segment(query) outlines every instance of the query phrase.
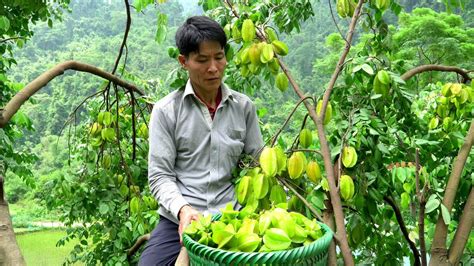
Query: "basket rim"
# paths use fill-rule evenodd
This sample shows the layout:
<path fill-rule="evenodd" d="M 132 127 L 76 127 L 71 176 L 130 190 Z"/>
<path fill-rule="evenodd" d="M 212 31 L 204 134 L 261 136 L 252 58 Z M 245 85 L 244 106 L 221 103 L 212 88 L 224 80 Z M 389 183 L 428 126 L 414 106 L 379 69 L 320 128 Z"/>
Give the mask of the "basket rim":
<path fill-rule="evenodd" d="M 202 259 L 212 259 L 211 256 L 209 255 L 213 255 L 212 257 L 245 256 L 259 256 L 258 260 L 263 260 L 268 259 L 271 257 L 282 257 L 288 255 L 292 253 L 304 253 L 308 252 L 308 256 L 301 257 L 301 259 L 309 258 L 310 250 L 317 245 L 324 247 L 326 253 L 333 237 L 333 233 L 331 229 L 325 224 L 321 222 L 317 221 L 323 230 L 324 234 L 319 238 L 311 243 L 307 245 L 285 250 L 265 252 L 254 252 L 232 251 L 221 249 L 216 248 L 201 244 L 194 240 L 187 234 L 183 232 L 183 243 L 187 250 L 192 255 L 205 255 Z M 213 216 L 213 221 L 219 219 L 221 215 L 219 214 Z M 197 254 L 196 249 L 199 249 L 199 253 L 205 253 L 203 254 Z M 319 251 L 318 254 L 324 252 L 324 251 Z M 315 253 L 314 249 L 312 253 Z"/>

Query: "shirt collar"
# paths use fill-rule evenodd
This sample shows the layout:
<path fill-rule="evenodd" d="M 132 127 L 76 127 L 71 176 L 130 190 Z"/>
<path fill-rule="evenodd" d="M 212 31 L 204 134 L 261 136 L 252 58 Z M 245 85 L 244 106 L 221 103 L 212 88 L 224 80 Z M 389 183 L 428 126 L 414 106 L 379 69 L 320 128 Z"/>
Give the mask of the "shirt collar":
<path fill-rule="evenodd" d="M 225 83 L 221 83 L 221 89 L 222 97 L 221 102 L 223 103 L 227 101 L 229 99 L 234 100 L 232 101 L 237 102 L 236 99 L 232 93 L 232 92 Z M 190 95 L 194 95 L 196 97 L 197 97 L 193 89 L 190 79 L 188 79 L 185 88 L 183 95 L 183 100 L 186 96 Z"/>

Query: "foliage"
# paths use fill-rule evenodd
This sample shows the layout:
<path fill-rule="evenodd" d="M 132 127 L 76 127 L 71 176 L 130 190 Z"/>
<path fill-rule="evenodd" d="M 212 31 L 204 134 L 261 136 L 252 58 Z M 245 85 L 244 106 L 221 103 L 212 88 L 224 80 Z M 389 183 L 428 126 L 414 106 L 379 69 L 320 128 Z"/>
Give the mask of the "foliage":
<path fill-rule="evenodd" d="M 136 159 L 136 164 L 129 168 L 123 164 L 131 164 L 132 158 L 126 158 L 120 163 L 115 160 L 119 157 L 112 157 L 115 167 L 102 174 L 103 167 L 94 168 L 95 163 L 94 158 L 83 155 L 92 152 L 98 152 L 95 158 L 102 157 L 104 147 L 94 147 L 83 145 L 73 146 L 81 142 L 87 143 L 91 139 L 86 138 L 73 140 L 74 128 L 64 128 L 66 133 L 71 129 L 71 137 L 56 137 L 51 134 L 60 134 L 73 108 L 77 106 L 85 96 L 106 85 L 90 75 L 78 74 L 67 74 L 44 89 L 44 93 L 35 95 L 35 100 L 26 106 L 25 112 L 35 121 L 45 121 L 45 123 L 36 123 L 37 133 L 26 138 L 18 133 L 16 137 L 21 138 L 26 147 L 39 142 L 29 155 L 37 154 L 41 159 L 33 169 L 37 181 L 31 183 L 31 188 L 22 187 L 20 182 L 8 182 L 7 193 L 16 200 L 21 199 L 18 206 L 28 203 L 30 212 L 23 209 L 13 214 L 13 221 L 16 226 L 27 226 L 32 220 L 52 218 L 45 214 L 43 206 L 47 203 L 55 217 L 68 224 L 89 222 L 92 226 L 68 231 L 68 236 L 59 243 L 63 244 L 74 237 L 95 244 L 95 255 L 85 251 L 88 242 L 79 243 L 72 253 L 71 261 L 81 260 L 95 264 L 96 260 L 113 262 L 126 261 L 126 256 L 116 256 L 132 245 L 134 240 L 143 233 L 151 231 L 156 221 L 156 201 L 149 196 L 146 175 L 147 144 L 144 140 Z M 44 24 L 37 26 L 34 43 L 16 52 L 22 63 L 10 73 L 13 78 L 29 82 L 45 70 L 43 62 L 49 62 L 73 59 L 80 60 L 101 67 L 112 64 L 123 30 L 123 2 L 116 1 L 110 5 L 99 5 L 94 0 L 93 3 L 72 3 L 73 13 L 65 17 L 65 21 L 52 29 L 46 29 Z M 119 70 L 124 78 L 147 90 L 148 98 L 140 100 L 142 107 L 147 105 L 146 101 L 153 101 L 153 94 L 161 97 L 169 91 L 162 88 L 163 82 L 155 76 L 158 71 L 165 77 L 168 71 L 162 61 L 171 61 L 166 52 L 147 40 L 153 39 L 148 30 L 152 12 L 147 15 L 136 18 L 128 47 L 138 53 L 130 53 L 127 58 L 127 69 L 141 73 L 145 80 L 131 74 L 125 70 Z M 115 181 L 120 176 L 125 176 L 125 184 L 106 197 L 102 197 L 109 192 L 108 182 L 113 179 L 101 179 L 104 186 L 99 189 L 94 182 L 86 182 L 113 172 L 122 172 L 113 176 Z M 122 143 L 124 151 L 119 151 L 114 144 L 109 144 L 108 151 L 113 155 L 117 155 L 121 152 L 129 154 L 130 143 Z M 143 133 L 147 130 L 148 110 L 142 110 L 134 109 L 143 115 L 140 124 Z M 177 24 L 181 24 L 180 16 L 174 16 L 170 21 L 172 34 Z M 80 108 L 75 119 L 88 117 L 87 109 Z M 169 8 L 164 6 L 161 10 L 172 12 L 180 12 L 180 6 L 173 5 Z M 111 242 L 101 236 L 109 234 L 120 240 Z M 138 203 L 140 211 L 130 214 L 130 209 Z M 89 125 L 84 125 L 84 130 L 77 132 L 77 137 L 82 132 L 89 133 Z M 70 197 L 76 197 L 83 205 L 69 201 Z M 21 113 L 28 125 L 33 130 L 30 120 Z M 25 161 L 20 164 L 28 170 L 32 170 Z M 124 132 L 131 127 L 131 120 L 123 128 Z M 73 169 L 84 169 L 79 177 Z M 97 224 L 104 216 L 112 219 Z M 102 108 L 99 101 L 94 101 L 97 109 Z M 77 208 L 77 212 L 70 215 L 66 212 Z M 37 58 L 37 62 L 29 63 L 30 57 Z M 129 108 L 125 111 L 129 120 L 131 112 Z M 106 14 L 102 20 L 95 19 L 101 14 Z M 75 190 L 76 184 L 82 184 L 81 189 Z M 123 99 L 122 104 L 127 108 L 127 100 Z M 93 120 L 97 120 L 97 113 L 93 113 Z M 13 168 L 14 173 L 21 174 L 19 170 Z M 115 217 L 116 213 L 122 213 L 121 217 Z M 123 138 L 129 140 L 128 135 L 122 135 Z M 18 84 L 16 91 L 24 85 Z M 22 195 L 19 191 L 30 191 Z M 76 182 L 69 181 L 75 176 Z M 61 217 L 57 212 L 64 213 Z"/>
<path fill-rule="evenodd" d="M 380 10 L 370 1 L 365 4 L 357 37 L 331 94 L 333 118 L 325 127 L 333 162 L 337 162 L 344 147 L 351 146 L 357 151 L 357 162 L 353 167 L 341 166 L 341 174 L 350 176 L 354 183 L 354 195 L 344 184 L 344 211 L 349 243 L 357 263 L 400 265 L 404 257 L 414 258 L 403 235 L 393 207 L 387 202 L 392 199 L 400 209 L 411 239 L 418 245 L 420 237 L 417 216 L 419 200 L 416 194 L 416 180 L 413 166 L 419 149 L 421 185 L 427 201 L 425 224 L 428 250 L 437 218 L 441 213 L 449 228 L 450 237 L 454 233 L 467 196 L 472 186 L 472 153 L 466 164 L 452 213 L 440 204 L 452 164 L 473 116 L 472 85 L 461 87 L 467 94 L 460 92 L 441 97 L 442 90 L 449 82 L 456 83 L 453 74 L 423 74 L 421 78 L 404 81 L 400 75 L 414 66 L 429 62 L 455 65 L 472 69 L 472 28 L 458 15 L 434 12 L 430 9 L 416 9 L 411 13 L 400 13 L 403 7 L 391 0 L 389 10 Z M 126 79 L 144 89 L 147 96 L 139 96 L 83 75 L 66 75 L 37 97 L 36 102 L 49 106 L 33 120 L 38 121 L 50 113 L 54 114 L 46 125 L 35 125 L 43 131 L 58 134 L 69 112 L 85 94 L 104 91 L 88 101 L 79 110 L 79 118 L 69 129 L 71 140 L 66 154 L 64 139 L 56 147 L 52 138 L 44 138 L 36 149 L 43 161 L 37 172 L 45 176 L 40 187 L 34 194 L 38 198 L 46 198 L 48 206 L 61 212 L 60 220 L 69 225 L 79 221 L 84 226 L 70 228 L 61 243 L 78 238 L 79 243 L 72 252 L 71 261 L 81 260 L 89 264 L 119 264 L 136 263 L 137 257 L 127 260 L 126 251 L 140 235 L 151 231 L 156 222 L 156 203 L 147 189 L 147 127 L 149 104 L 166 94 L 170 89 L 179 87 L 186 78 L 182 70 L 175 70 L 173 48 L 167 50 L 162 48 L 172 44 L 163 35 L 171 35 L 180 21 L 166 15 L 172 27 L 165 27 L 163 17 L 152 24 L 136 16 L 136 33 L 128 41 L 130 56 L 119 73 Z M 327 26 L 329 18 L 313 21 L 308 18 L 322 18 L 329 10 L 310 1 L 228 1 L 202 0 L 200 5 L 223 25 L 235 26 L 240 30 L 245 20 L 250 19 L 262 36 L 268 26 L 277 31 L 277 38 L 289 45 L 289 53 L 285 60 L 292 75 L 305 93 L 319 100 L 345 44 L 343 37 Z M 103 6 L 94 1 L 97 11 L 90 17 L 81 16 L 91 10 L 81 4 L 72 5 L 74 17 L 54 27 L 53 31 L 64 32 L 72 39 L 57 39 L 51 30 L 40 29 L 39 44 L 22 50 L 25 55 L 51 61 L 51 53 L 60 60 L 79 59 L 105 68 L 111 66 L 121 39 L 122 24 L 118 22 L 123 16 L 118 5 Z M 242 52 L 261 40 L 242 42 L 232 34 L 228 52 L 235 55 L 227 67 L 226 81 L 234 88 L 254 96 L 263 125 L 262 129 L 267 140 L 274 136 L 299 99 L 289 91 L 281 93 L 275 90 L 275 74 L 268 63 L 259 63 L 250 73 L 248 64 L 242 63 Z M 301 127 L 311 129 L 314 140 L 317 135 L 303 107 L 299 107 L 277 142 L 289 155 L 300 146 L 298 137 Z M 315 184 L 305 177 L 299 181 L 287 179 L 321 215 L 330 199 L 324 181 Z M 7 130 L 0 153 L 15 158 L 11 136 L 22 137 L 13 122 Z M 24 73 L 26 82 L 42 72 L 40 63 L 28 67 L 26 62 L 18 73 Z M 305 152 L 307 159 L 324 165 L 321 155 L 316 152 Z M 162 45 L 157 47 L 152 41 L 158 34 L 147 30 L 152 25 L 157 25 Z M 136 0 L 141 11 L 146 12 L 153 1 Z M 14 122 L 31 128 L 27 117 L 19 114 Z M 425 2 L 402 1 L 410 7 L 430 4 Z M 308 149 L 320 151 L 320 141 L 312 141 Z M 348 19 L 335 19 L 344 33 Z M 167 14 L 166 3 L 157 5 L 160 14 Z M 400 18 L 398 25 L 388 25 L 397 14 Z M 473 252 L 471 239 L 465 258 Z M 35 107 L 29 105 L 28 111 L 34 117 Z M 27 169 L 22 158 L 16 163 Z M 70 164 L 66 164 L 65 156 L 70 154 Z M 308 216 L 314 215 L 306 208 L 303 212 Z M 95 16 L 103 16 L 105 20 L 94 20 Z M 88 27 L 94 29 L 97 34 L 87 32 Z M 182 10 L 174 5 L 169 11 Z M 41 54 L 35 54 L 40 49 L 47 49 Z M 10 147 L 10 151 L 4 152 L 2 147 Z M 12 96 L 10 90 L 3 100 Z M 157 54 L 157 61 L 149 59 Z"/>
<path fill-rule="evenodd" d="M 93 65 L 105 70 L 111 70 L 123 35 L 125 20 L 125 14 L 123 1 L 113 1 L 109 4 L 98 1 L 78 1 L 70 3 L 71 12 L 63 17 L 63 22 L 56 25 L 52 28 L 47 27 L 46 23 L 38 23 L 34 29 L 36 34 L 32 37 L 32 41 L 19 50 L 15 50 L 15 54 L 18 65 L 12 67 L 8 74 L 13 80 L 26 84 L 57 63 L 69 60 L 75 60 Z M 102 84 L 102 80 L 94 76 L 82 73 L 67 72 L 61 77 L 53 81 L 34 96 L 35 102 L 22 110 L 34 121 L 46 121 L 42 123 L 35 123 L 36 132 L 21 140 L 39 144 L 41 136 L 48 134 L 59 135 L 66 132 L 61 131 L 73 110 L 86 97 L 98 90 Z M 168 56 L 166 51 L 153 42 L 154 32 L 150 31 L 150 25 L 156 24 L 156 17 L 152 10 L 142 10 L 144 14 L 132 13 L 133 25 L 127 42 L 128 52 L 126 61 L 127 67 L 127 72 L 134 73 L 151 85 L 155 85 L 154 91 L 158 92 L 165 83 L 166 76 L 174 68 L 175 64 Z M 176 4 L 159 6 L 160 12 L 182 12 L 182 7 Z M 174 35 L 178 21 L 183 20 L 179 14 L 170 19 L 170 28 L 167 35 Z M 78 122 L 83 116 L 81 108 L 76 116 Z M 162 44 L 167 46 L 173 44 L 171 39 Z"/>
<path fill-rule="evenodd" d="M 361 249 L 361 253 L 355 257 L 358 262 L 372 262 L 376 264 L 400 264 L 403 257 L 411 253 L 402 234 L 394 234 L 400 226 L 391 205 L 387 204 L 388 198 L 403 203 L 403 213 L 412 236 L 417 235 L 417 219 L 410 219 L 410 211 L 405 207 L 411 202 L 414 211 L 418 205 L 415 195 L 415 174 L 406 174 L 406 167 L 392 167 L 403 162 L 415 162 L 415 150 L 421 150 L 420 161 L 423 168 L 421 184 L 427 184 L 423 190 L 429 205 L 426 218 L 427 228 L 432 228 L 442 208 L 439 204 L 451 166 L 472 118 L 472 103 L 467 101 L 465 107 L 458 104 L 451 112 L 457 114 L 449 116 L 435 111 L 437 104 L 415 108 L 419 102 L 429 103 L 428 94 L 434 99 L 441 93 L 440 88 L 443 84 L 413 89 L 416 83 L 402 80 L 399 76 L 414 65 L 406 61 L 414 57 L 405 54 L 418 45 L 407 43 L 406 50 L 399 40 L 411 38 L 429 46 L 431 54 L 440 54 L 438 47 L 441 40 L 453 44 L 453 36 L 457 37 L 456 47 L 460 49 L 446 56 L 447 62 L 472 67 L 472 63 L 465 57 L 469 54 L 470 39 L 461 27 L 462 23 L 459 16 L 442 14 L 438 15 L 432 11 L 416 10 L 412 18 L 427 23 L 423 14 L 427 13 L 436 18 L 435 32 L 426 27 L 416 29 L 425 23 L 404 23 L 410 15 L 401 15 L 401 30 L 394 34 L 387 30 L 388 26 L 382 17 L 383 11 L 370 4 L 364 9 L 370 14 L 364 22 L 371 34 L 361 38 L 360 43 L 345 64 L 331 99 L 336 114 L 332 122 L 326 127 L 333 160 L 337 159 L 342 148 L 346 146 L 356 147 L 359 159 L 355 168 L 344 167 L 341 172 L 354 178 L 356 190 L 354 198 L 345 200 L 344 205 L 351 207 L 346 213 L 349 242 L 353 250 Z M 251 17 L 257 29 L 264 29 L 269 21 L 278 20 L 277 16 L 267 15 L 265 21 L 259 20 L 258 14 L 266 10 L 266 4 L 241 6 L 238 1 L 228 9 L 219 8 L 213 5 L 211 14 L 218 18 L 225 17 L 228 23 L 237 24 L 245 17 Z M 453 213 L 449 215 L 443 210 L 445 221 L 459 220 L 459 213 L 470 189 L 471 182 L 466 173 L 462 180 Z M 308 201 L 321 203 L 325 200 L 323 186 L 298 182 L 294 184 L 304 191 Z M 332 54 L 318 62 L 317 68 L 334 65 L 342 46 L 340 37 L 332 35 L 327 42 L 334 49 Z M 374 83 L 381 70 L 387 71 L 384 83 L 388 85 L 381 94 Z M 446 121 L 443 129 L 428 129 L 428 120 L 434 117 Z M 262 71 L 254 73 L 257 77 L 250 75 L 251 79 L 265 79 L 272 82 L 272 78 L 268 75 L 264 65 Z M 289 154 L 295 146 L 288 143 L 281 143 Z M 391 8 L 396 15 L 400 12 L 400 6 L 392 3 Z M 230 9 L 242 11 L 234 21 Z M 236 68 L 241 70 L 245 65 L 239 64 L 237 52 Z M 430 110 L 422 116 L 417 115 L 419 110 Z M 316 201 L 312 200 L 318 190 L 320 199 Z M 325 209 L 324 204 L 315 204 L 321 211 Z M 247 14 L 248 10 L 255 10 L 253 14 Z M 332 69 L 324 69 L 329 75 Z M 409 112 L 400 112 L 400 110 L 412 110 Z M 429 41 L 423 41 L 424 35 Z M 466 92 L 472 89 L 465 87 Z M 395 48 L 398 43 L 400 50 Z M 240 49 L 245 49 L 245 44 Z"/>
<path fill-rule="evenodd" d="M 24 183 L 18 176 L 11 172 L 8 172 L 5 178 L 5 182 L 6 200 L 10 203 L 15 203 L 20 199 L 24 197 L 24 196 L 27 192 L 27 188 Z"/>
<path fill-rule="evenodd" d="M 148 115 L 142 116 L 148 104 L 141 98 L 134 110 L 128 103 L 131 99 L 120 90 L 116 96 L 119 100 L 112 105 L 104 106 L 100 100 L 92 100 L 87 110 L 90 118 L 89 122 L 84 124 L 77 130 L 74 140 L 77 143 L 71 151 L 74 162 L 67 173 L 52 181 L 50 187 L 53 192 L 47 199 L 48 206 L 64 210 L 60 218 L 67 226 L 77 222 L 82 223 L 84 227 L 71 228 L 67 230 L 68 234 L 60 243 L 76 238 L 80 239 L 80 245 L 72 252 L 71 261 L 81 260 L 87 263 L 93 264 L 97 261 L 107 262 L 114 265 L 127 262 L 127 256 L 123 251 L 132 246 L 135 239 L 147 232 L 152 230 L 156 222 L 156 201 L 151 197 L 147 188 L 146 167 L 146 161 L 148 148 L 147 137 L 147 127 Z M 135 140 L 132 136 L 132 121 L 137 124 L 137 135 Z M 136 155 L 132 151 L 132 138 L 136 143 Z M 96 129 L 99 124 L 101 129 Z"/>
<path fill-rule="evenodd" d="M 0 35 L 2 38 L 0 41 L 0 106 L 2 106 L 12 98 L 14 94 L 22 88 L 23 84 L 12 81 L 5 73 L 16 63 L 12 53 L 15 46 L 22 47 L 27 40 L 34 34 L 30 27 L 30 23 L 36 23 L 39 21 L 46 21 L 51 28 L 53 19 L 60 19 L 62 12 L 62 8 L 66 7 L 70 0 L 60 0 L 52 2 L 15 0 L 15 1 L 2 2 L 0 13 Z M 36 160 L 36 156 L 23 149 L 13 149 L 14 143 L 23 136 L 23 129 L 33 130 L 32 123 L 26 114 L 20 111 L 13 117 L 11 122 L 5 127 L 0 129 L 0 175 L 4 175 L 8 171 L 12 171 L 17 175 L 25 179 L 26 183 L 31 185 L 33 183 L 31 170 L 28 166 Z"/>
<path fill-rule="evenodd" d="M 404 13 L 400 14 L 399 21 L 399 26 L 397 30 L 393 29 L 393 49 L 395 58 L 404 58 L 408 68 L 421 64 L 432 64 L 455 65 L 468 68 L 472 65 L 474 50 L 474 29 L 466 27 L 465 26 L 461 17 L 455 14 L 437 13 L 430 9 L 425 8 L 421 9 L 416 9 L 410 14 Z"/>

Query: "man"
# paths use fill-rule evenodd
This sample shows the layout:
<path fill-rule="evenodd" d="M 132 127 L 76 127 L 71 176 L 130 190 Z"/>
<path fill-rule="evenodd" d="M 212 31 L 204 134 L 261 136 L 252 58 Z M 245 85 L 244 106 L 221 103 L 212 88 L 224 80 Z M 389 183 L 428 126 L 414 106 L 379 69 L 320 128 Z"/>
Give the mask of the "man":
<path fill-rule="evenodd" d="M 230 89 L 222 81 L 224 71 L 227 63 L 224 49 L 227 39 L 222 27 L 216 22 L 204 16 L 189 17 L 176 33 L 176 44 L 180 52 L 178 59 L 180 64 L 188 71 L 189 79 L 184 89 L 174 91 L 156 103 L 153 109 L 150 121 L 149 182 L 151 191 L 160 204 L 160 221 L 152 233 L 140 260 L 140 265 L 173 265 L 181 248 L 181 235 L 186 226 L 193 220 L 198 219 L 198 214 L 207 211 L 215 214 L 229 202 L 236 203 L 231 171 L 235 168 L 242 153 L 257 156 L 258 150 L 263 146 L 263 142 L 254 105 L 248 97 Z"/>

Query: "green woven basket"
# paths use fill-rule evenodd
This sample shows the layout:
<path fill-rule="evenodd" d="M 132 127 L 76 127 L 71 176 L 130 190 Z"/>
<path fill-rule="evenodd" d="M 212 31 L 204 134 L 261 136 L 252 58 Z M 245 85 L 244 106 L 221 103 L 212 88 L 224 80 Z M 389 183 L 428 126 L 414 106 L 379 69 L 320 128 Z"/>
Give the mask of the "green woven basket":
<path fill-rule="evenodd" d="M 327 265 L 327 259 L 328 249 L 333 236 L 333 233 L 327 225 L 318 222 L 325 235 L 308 245 L 284 251 L 264 252 L 233 252 L 206 246 L 195 241 L 190 236 L 183 234 L 183 241 L 188 253 L 190 261 L 190 265 L 206 266 L 215 265 Z M 215 215 L 212 220 L 218 220 L 221 215 Z"/>

